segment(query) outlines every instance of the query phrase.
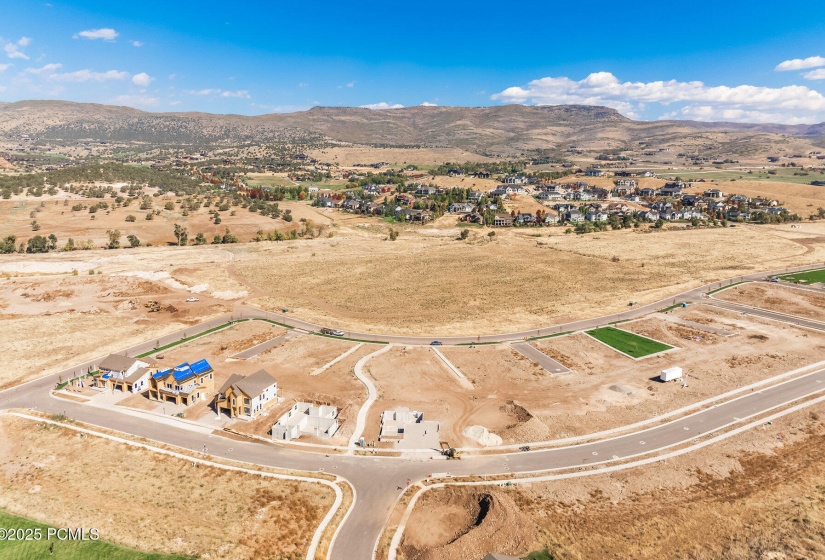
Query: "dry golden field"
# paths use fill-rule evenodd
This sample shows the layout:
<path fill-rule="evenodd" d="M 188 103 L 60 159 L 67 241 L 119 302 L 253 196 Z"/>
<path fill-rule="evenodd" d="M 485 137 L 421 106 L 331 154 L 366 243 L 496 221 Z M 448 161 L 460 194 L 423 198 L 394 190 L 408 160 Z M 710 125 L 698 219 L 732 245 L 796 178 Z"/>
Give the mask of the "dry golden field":
<path fill-rule="evenodd" d="M 71 430 L 15 417 L 3 416 L 0 420 L 0 507 L 14 513 L 59 526 L 99 527 L 102 538 L 142 550 L 231 559 L 283 558 L 288 559 L 304 558 L 313 533 L 334 500 L 333 490 L 316 483 L 278 480 L 205 466 L 193 467 L 192 462 L 92 436 L 83 437 Z"/>
<path fill-rule="evenodd" d="M 801 230 L 791 230 L 789 226 L 751 226 L 695 230 L 676 229 L 658 232 L 635 230 L 614 231 L 582 236 L 564 235 L 562 228 L 499 230 L 490 242 L 486 230 L 472 228 L 469 240 L 460 242 L 453 218 L 446 217 L 431 225 L 403 227 L 397 242 L 387 241 L 387 225 L 374 223 L 344 230 L 329 238 L 252 247 L 235 258 L 232 270 L 235 280 L 249 287 L 254 302 L 270 309 L 284 307 L 302 318 L 351 330 L 406 332 L 435 335 L 458 334 L 482 334 L 522 329 L 625 310 L 628 301 L 651 302 L 699 285 L 753 271 L 825 261 L 825 223 L 804 224 Z"/>

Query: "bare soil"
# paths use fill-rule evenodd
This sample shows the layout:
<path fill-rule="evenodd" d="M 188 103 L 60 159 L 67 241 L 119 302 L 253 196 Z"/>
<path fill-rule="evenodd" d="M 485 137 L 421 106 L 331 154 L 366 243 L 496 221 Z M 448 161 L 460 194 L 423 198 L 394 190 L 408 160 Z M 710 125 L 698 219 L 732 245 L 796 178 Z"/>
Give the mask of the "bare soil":
<path fill-rule="evenodd" d="M 333 440 L 322 440 L 327 444 L 339 445 L 347 442 L 354 428 L 357 413 L 367 396 L 366 387 L 353 375 L 354 364 L 362 357 L 376 350 L 376 345 L 365 345 L 318 375 L 311 375 L 314 371 L 353 347 L 354 343 L 322 337 L 306 335 L 291 339 L 249 360 L 246 366 L 254 369 L 265 368 L 277 378 L 282 402 L 270 408 L 268 413 L 252 422 L 239 422 L 232 426 L 242 432 L 265 436 L 277 419 L 296 402 L 308 402 L 333 405 L 339 408 L 339 429 Z M 313 442 L 313 438 L 303 437 L 301 442 Z"/>
<path fill-rule="evenodd" d="M 67 276 L 11 277 L 0 278 L 0 337 L 5 366 L 0 373 L 0 387 L 34 378 L 47 372 L 67 367 L 203 321 L 230 309 L 221 301 L 204 296 L 201 302 L 185 304 L 186 292 L 137 278 L 79 275 Z M 176 313 L 163 312 L 149 313 L 143 304 L 151 298 L 169 304 L 173 303 L 181 310 Z"/>
<path fill-rule="evenodd" d="M 824 406 L 819 404 L 700 450 L 654 464 L 609 474 L 539 483 L 523 483 L 510 489 L 491 487 L 437 489 L 427 493 L 415 510 L 402 544 L 403 558 L 426 558 L 449 548 L 456 532 L 461 531 L 477 509 L 479 495 L 490 495 L 493 502 L 515 504 L 513 516 L 521 520 L 518 524 L 499 523 L 494 526 L 469 530 L 498 537 L 496 551 L 518 555 L 546 548 L 557 558 L 564 560 L 631 558 L 635 559 L 684 558 L 703 560 L 726 558 L 734 560 L 804 558 L 825 558 L 825 465 L 821 460 L 821 449 L 825 443 Z M 487 541 L 464 539 L 464 558 L 481 557 L 492 549 Z M 517 542 L 525 536 L 537 536 L 534 542 Z"/>
<path fill-rule="evenodd" d="M 821 321 L 825 320 L 825 292 L 819 293 L 804 289 L 764 283 L 748 283 L 723 290 L 713 296 L 717 298 L 792 315 L 809 318 Z"/>

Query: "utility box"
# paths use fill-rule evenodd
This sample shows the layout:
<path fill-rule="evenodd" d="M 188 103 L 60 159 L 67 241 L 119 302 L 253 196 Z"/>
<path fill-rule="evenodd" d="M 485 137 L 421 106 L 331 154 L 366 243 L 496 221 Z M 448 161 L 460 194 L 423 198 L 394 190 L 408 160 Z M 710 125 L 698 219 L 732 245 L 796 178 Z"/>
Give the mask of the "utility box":
<path fill-rule="evenodd" d="M 683 372 L 681 367 L 674 366 L 663 370 L 660 373 L 660 380 L 663 382 L 667 382 L 674 381 L 682 379 Z"/>

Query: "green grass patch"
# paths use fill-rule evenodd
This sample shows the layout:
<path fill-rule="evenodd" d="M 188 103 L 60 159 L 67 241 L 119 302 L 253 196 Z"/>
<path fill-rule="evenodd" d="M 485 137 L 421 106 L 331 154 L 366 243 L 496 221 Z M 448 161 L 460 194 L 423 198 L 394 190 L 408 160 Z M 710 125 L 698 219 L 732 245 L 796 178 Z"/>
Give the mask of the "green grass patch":
<path fill-rule="evenodd" d="M 570 334 L 574 331 L 565 331 L 563 332 L 555 333 L 553 334 L 534 337 L 531 337 L 527 339 L 527 341 L 531 341 L 544 339 L 562 336 Z"/>
<path fill-rule="evenodd" d="M 548 549 L 545 549 L 541 551 L 536 551 L 532 552 L 525 557 L 522 558 L 522 560 L 554 560 L 553 556 Z"/>
<path fill-rule="evenodd" d="M 54 533 L 49 539 L 49 530 L 55 527 L 10 514 L 0 509 L 0 527 L 7 532 L 4 539 L 0 539 L 0 558 L 7 560 L 38 560 L 46 558 L 57 560 L 185 560 L 192 557 L 154 553 L 146 553 L 124 547 L 102 540 L 59 540 Z M 8 532 L 12 530 L 16 533 L 20 530 L 21 536 L 30 535 L 33 539 L 39 531 L 41 538 L 34 540 L 10 540 Z"/>
<path fill-rule="evenodd" d="M 632 333 L 611 327 L 604 327 L 585 332 L 590 336 L 625 354 L 634 358 L 639 358 L 667 350 L 674 347 Z"/>
<path fill-rule="evenodd" d="M 314 332 L 310 334 L 317 336 L 324 337 L 333 339 L 338 340 L 343 340 L 348 341 L 365 343 L 372 344 L 389 344 L 388 342 L 367 340 L 351 338 L 331 335 L 324 334 L 322 333 Z"/>
<path fill-rule="evenodd" d="M 499 342 L 472 342 L 470 343 L 459 343 L 454 345 L 457 346 L 472 346 L 491 345 L 496 345 L 501 343 Z"/>
<path fill-rule="evenodd" d="M 707 292 L 708 296 L 722 291 L 735 286 L 745 283 L 744 281 L 739 281 L 741 282 L 735 282 L 731 284 L 715 289 L 711 291 Z"/>
<path fill-rule="evenodd" d="M 796 273 L 780 276 L 780 279 L 790 282 L 807 284 L 818 283 L 825 283 L 825 269 L 820 269 L 804 272 Z"/>
<path fill-rule="evenodd" d="M 661 313 L 665 313 L 670 311 L 674 309 L 682 307 L 683 303 L 681 302 L 676 304 L 675 304 L 660 310 L 658 311 Z"/>

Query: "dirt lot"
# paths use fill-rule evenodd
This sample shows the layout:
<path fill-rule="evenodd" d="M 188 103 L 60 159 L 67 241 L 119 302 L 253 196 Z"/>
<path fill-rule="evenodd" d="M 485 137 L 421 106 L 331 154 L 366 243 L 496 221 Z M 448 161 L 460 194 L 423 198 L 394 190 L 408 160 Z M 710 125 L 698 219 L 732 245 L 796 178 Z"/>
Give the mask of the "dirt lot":
<path fill-rule="evenodd" d="M 640 360 L 631 359 L 581 333 L 533 342 L 534 346 L 573 370 L 569 374 L 553 376 L 505 345 L 470 348 L 446 347 L 440 351 L 473 383 L 473 389 L 464 388 L 429 348 L 396 348 L 371 360 L 366 367 L 379 388 L 380 398 L 370 411 L 365 437 L 370 440 L 377 435 L 382 410 L 403 406 L 425 412 L 425 419 L 441 421 L 444 438 L 460 446 L 475 447 L 479 443 L 463 435 L 466 428 L 480 424 L 502 439 L 503 444 L 536 442 L 591 433 L 640 421 L 821 360 L 825 349 L 825 334 L 702 305 L 675 310 L 671 316 L 712 325 L 735 334 L 729 337 L 655 317 L 622 324 L 624 329 L 677 347 L 674 351 Z M 660 370 L 675 365 L 683 367 L 689 384 L 659 382 Z"/>
<path fill-rule="evenodd" d="M 49 371 L 63 368 L 203 321 L 210 317 L 230 311 L 222 301 L 204 296 L 200 302 L 189 304 L 184 303 L 187 294 L 159 283 L 139 279 L 80 274 L 48 277 L 0 277 L 0 349 L 4 357 L 4 367 L 0 373 L 0 387 L 30 379 Z M 161 312 L 149 314 L 143 305 L 149 298 L 179 306 L 178 313 Z"/>
<path fill-rule="evenodd" d="M 203 466 L 194 469 L 191 462 L 156 454 L 115 442 L 88 436 L 81 438 L 76 432 L 12 417 L 0 417 L 0 506 L 11 512 L 58 526 L 99 528 L 102 538 L 142 550 L 231 559 L 276 558 L 303 559 L 312 534 L 335 498 L 332 491 L 320 484 L 275 480 Z M 110 505 L 101 509 L 102 501 Z"/>
<path fill-rule="evenodd" d="M 233 427 L 243 432 L 266 436 L 273 423 L 297 401 L 330 404 L 339 408 L 339 429 L 332 441 L 323 439 L 322 443 L 337 445 L 346 443 L 353 431 L 358 410 L 367 398 L 366 388 L 353 374 L 354 365 L 362 357 L 378 349 L 377 345 L 365 345 L 321 373 L 311 375 L 318 369 L 353 347 L 354 343 L 316 336 L 299 336 L 248 360 L 249 367 L 266 369 L 278 379 L 280 396 L 284 398 L 283 402 L 270 408 L 269 412 L 252 422 L 237 422 Z M 311 442 L 316 440 L 306 436 L 301 438 L 301 442 Z"/>
<path fill-rule="evenodd" d="M 368 415 L 364 436 L 367 441 L 378 441 L 381 413 L 386 410 L 402 407 L 423 412 L 425 420 L 439 421 L 441 425 L 441 439 L 458 442 L 473 443 L 460 433 L 459 427 L 463 425 L 463 421 L 484 403 L 471 403 L 472 398 L 463 389 L 458 379 L 428 347 L 395 347 L 365 363 L 364 372 L 372 378 L 378 390 L 379 398 L 371 407 Z"/>
<path fill-rule="evenodd" d="M 701 305 L 672 311 L 674 316 L 734 332 L 733 337 L 725 337 L 653 317 L 621 325 L 623 329 L 679 347 L 674 351 L 642 360 L 631 360 L 582 334 L 541 340 L 533 344 L 572 369 L 573 373 L 553 378 L 552 398 L 527 398 L 515 401 L 546 426 L 553 438 L 583 434 L 639 421 L 781 373 L 821 361 L 825 347 L 825 335 L 767 320 Z M 684 388 L 678 383 L 661 383 L 656 379 L 662 369 L 675 365 L 682 367 L 688 376 L 688 387 Z"/>
<path fill-rule="evenodd" d="M 565 235 L 562 228 L 496 230 L 496 239 L 490 243 L 486 230 L 472 228 L 468 242 L 456 241 L 460 230 L 445 217 L 430 226 L 402 228 L 397 242 L 387 241 L 389 226 L 376 222 L 335 231 L 335 237 L 312 240 L 310 249 L 302 241 L 256 247 L 238 256 L 233 264 L 234 277 L 267 307 L 286 307 L 300 317 L 319 323 L 333 322 L 343 329 L 434 335 L 481 334 L 522 329 L 625 310 L 628 301 L 651 302 L 695 286 L 746 272 L 798 263 L 825 260 L 825 245 L 809 242 L 813 231 L 802 233 L 790 229 L 747 227 L 666 231 L 654 233 L 626 230 L 581 236 Z M 816 235 L 825 235 L 825 224 L 805 224 L 806 228 L 821 227 Z M 364 280 L 369 279 L 369 290 L 365 292 Z"/>
<path fill-rule="evenodd" d="M 774 284 L 760 283 L 748 283 L 725 290 L 714 295 L 716 298 L 761 308 L 817 320 L 825 320 L 825 292 L 819 293 L 808 290 Z"/>
<path fill-rule="evenodd" d="M 425 494 L 411 517 L 402 544 L 400 558 L 452 560 L 480 557 L 490 551 L 518 555 L 546 548 L 560 560 L 631 558 L 635 559 L 690 558 L 697 560 L 815 558 L 825 557 L 822 535 L 825 531 L 825 467 L 820 457 L 825 440 L 825 426 L 821 420 L 825 407 L 820 404 L 705 448 L 659 463 L 605 475 L 538 483 L 525 483 L 510 489 L 491 487 L 438 489 Z"/>

